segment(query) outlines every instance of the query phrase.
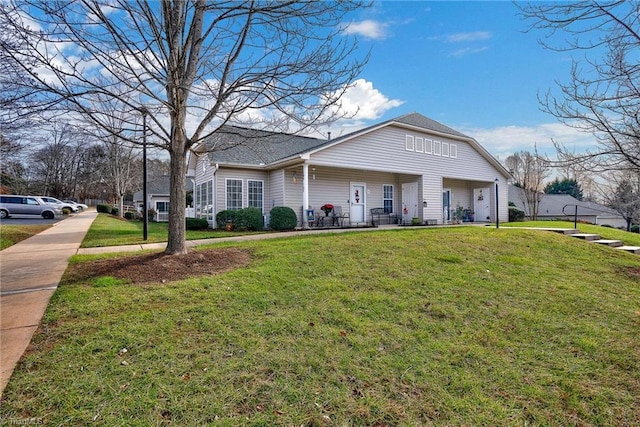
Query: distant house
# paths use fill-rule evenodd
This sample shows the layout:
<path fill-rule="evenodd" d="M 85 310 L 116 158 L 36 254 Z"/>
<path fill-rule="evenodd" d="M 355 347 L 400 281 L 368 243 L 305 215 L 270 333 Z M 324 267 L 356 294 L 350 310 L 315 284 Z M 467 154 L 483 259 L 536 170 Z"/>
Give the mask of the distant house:
<path fill-rule="evenodd" d="M 417 113 L 411 113 L 331 140 L 321 139 L 229 126 L 224 126 L 204 143 L 200 150 L 189 158 L 188 173 L 195 181 L 194 203 L 197 217 L 206 218 L 214 227 L 216 212 L 252 207 L 260 208 L 268 223 L 269 211 L 276 206 L 288 206 L 296 212 L 300 226 L 306 227 L 310 218 L 309 212 L 327 204 L 341 207 L 351 224 L 370 224 L 373 209 L 394 215 L 400 223 L 415 221 L 441 224 L 451 222 L 455 213 L 465 208 L 475 221 L 495 221 L 497 213 L 502 221 L 508 221 L 507 190 L 508 171 L 474 139 Z M 498 209 L 496 213 L 496 182 L 499 188 Z"/>
<path fill-rule="evenodd" d="M 602 205 L 591 202 L 580 201 L 572 196 L 563 194 L 543 194 L 540 202 L 538 212 L 538 219 L 543 220 L 566 220 L 573 221 L 575 217 L 577 207 L 577 220 L 599 225 L 608 225 L 617 228 L 622 228 L 626 227 L 626 222 L 622 216 L 614 210 Z M 524 211 L 528 218 L 530 214 L 524 206 L 522 189 L 514 186 L 509 186 L 509 201 L 513 202 L 520 210 Z"/>
<path fill-rule="evenodd" d="M 169 195 L 170 185 L 170 178 L 167 174 L 159 177 L 151 179 L 147 182 L 148 202 L 148 210 L 154 212 L 152 220 L 160 222 L 167 222 L 168 220 L 170 201 Z M 133 198 L 134 204 L 138 212 L 142 212 L 144 204 L 143 192 L 142 190 L 134 193 Z M 187 179 L 187 191 L 192 191 L 193 185 L 191 181 Z M 184 207 L 186 203 L 186 199 L 182 206 Z"/>

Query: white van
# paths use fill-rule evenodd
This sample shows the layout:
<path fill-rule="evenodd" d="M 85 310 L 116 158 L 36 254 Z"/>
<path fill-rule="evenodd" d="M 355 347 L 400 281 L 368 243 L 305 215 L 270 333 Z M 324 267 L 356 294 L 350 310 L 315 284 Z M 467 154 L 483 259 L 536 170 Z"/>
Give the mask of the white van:
<path fill-rule="evenodd" d="M 11 195 L 0 195 L 0 220 L 14 215 L 34 215 L 41 216 L 45 219 L 53 219 L 57 216 L 62 214 L 62 212 L 58 207 L 46 204 L 43 200 L 38 197 L 33 196 Z"/>

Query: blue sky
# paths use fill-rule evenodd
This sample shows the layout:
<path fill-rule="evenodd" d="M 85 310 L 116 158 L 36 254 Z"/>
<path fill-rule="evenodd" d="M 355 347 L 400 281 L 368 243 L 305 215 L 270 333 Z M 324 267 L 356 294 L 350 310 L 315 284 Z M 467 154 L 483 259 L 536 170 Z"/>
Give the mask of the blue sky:
<path fill-rule="evenodd" d="M 519 9 L 510 1 L 454 1 L 438 2 L 416 1 L 378 1 L 372 8 L 364 10 L 350 23 L 347 31 L 358 36 L 360 48 L 364 51 L 371 49 L 371 56 L 355 89 L 348 93 L 344 101 L 347 107 L 359 105 L 358 125 L 367 125 L 416 111 L 477 139 L 493 154 L 502 160 L 512 152 L 522 150 L 533 151 L 535 143 L 540 151 L 550 156 L 555 154 L 551 138 L 581 150 L 591 144 L 594 137 L 578 132 L 560 123 L 552 116 L 541 111 L 537 96 L 551 90 L 557 92 L 556 80 L 568 81 L 571 63 L 571 54 L 544 49 L 537 41 L 546 34 L 538 32 L 524 32 L 530 24 L 519 16 Z"/>

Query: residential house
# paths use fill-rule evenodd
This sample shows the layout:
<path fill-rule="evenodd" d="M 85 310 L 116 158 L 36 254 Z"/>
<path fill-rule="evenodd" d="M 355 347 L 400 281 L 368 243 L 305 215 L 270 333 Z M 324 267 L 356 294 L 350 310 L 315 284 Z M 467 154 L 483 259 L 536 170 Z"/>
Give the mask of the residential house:
<path fill-rule="evenodd" d="M 195 181 L 194 202 L 197 216 L 205 218 L 215 227 L 215 213 L 224 210 L 234 210 L 251 206 L 261 209 L 267 222 L 270 209 L 276 206 L 289 206 L 295 211 L 302 227 L 309 226 L 308 210 L 316 210 L 328 203 L 342 208 L 353 226 L 371 223 L 371 208 L 383 208 L 384 212 L 396 215 L 400 223 L 423 222 L 441 224 L 453 222 L 456 210 L 467 209 L 476 221 L 495 221 L 498 214 L 500 221 L 508 221 L 508 171 L 474 139 L 420 114 L 412 113 L 333 139 L 322 139 L 229 126 L 224 126 L 204 143 L 189 160 L 189 174 Z"/>
<path fill-rule="evenodd" d="M 168 222 L 170 199 L 169 195 L 170 191 L 170 178 L 167 174 L 148 180 L 147 184 L 148 204 L 148 210 L 154 212 L 152 220 L 159 222 Z M 144 205 L 143 190 L 134 193 L 133 197 L 133 201 L 137 211 L 141 213 Z M 187 191 L 193 191 L 193 183 L 187 179 Z"/>
<path fill-rule="evenodd" d="M 606 225 L 618 228 L 626 228 L 626 221 L 619 213 L 612 209 L 602 205 L 593 202 L 581 201 L 569 195 L 563 194 L 542 194 L 540 199 L 537 218 L 540 220 L 562 220 L 573 221 L 576 219 L 582 222 L 586 222 L 599 225 Z M 509 186 L 509 201 L 513 202 L 518 209 L 522 210 L 527 218 L 531 218 L 531 213 L 525 206 L 523 190 L 515 186 Z"/>

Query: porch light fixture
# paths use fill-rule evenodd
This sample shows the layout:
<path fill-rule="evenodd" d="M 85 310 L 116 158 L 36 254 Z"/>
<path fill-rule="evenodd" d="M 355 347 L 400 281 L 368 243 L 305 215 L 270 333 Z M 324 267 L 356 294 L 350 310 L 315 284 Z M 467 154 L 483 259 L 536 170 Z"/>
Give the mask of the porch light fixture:
<path fill-rule="evenodd" d="M 297 182 L 297 173 L 295 170 L 292 174 L 292 181 L 295 185 Z"/>
<path fill-rule="evenodd" d="M 499 226 L 499 201 L 498 196 L 499 184 L 498 186 L 499 181 L 497 177 L 494 182 L 495 182 L 495 200 L 496 206 L 495 204 L 496 216 L 496 227 L 498 230 Z"/>
<path fill-rule="evenodd" d="M 314 167 L 312 167 L 312 179 L 315 180 L 316 178 L 315 174 L 316 168 Z"/>

